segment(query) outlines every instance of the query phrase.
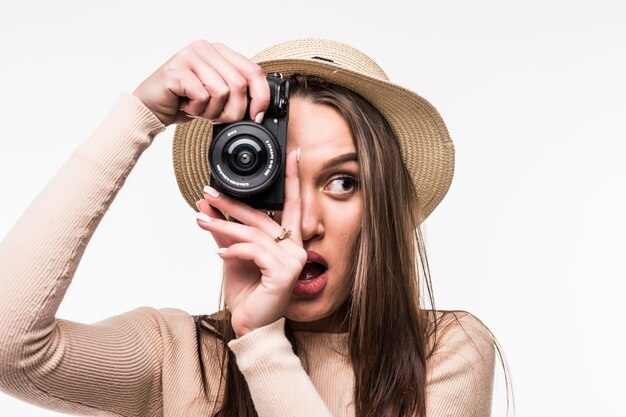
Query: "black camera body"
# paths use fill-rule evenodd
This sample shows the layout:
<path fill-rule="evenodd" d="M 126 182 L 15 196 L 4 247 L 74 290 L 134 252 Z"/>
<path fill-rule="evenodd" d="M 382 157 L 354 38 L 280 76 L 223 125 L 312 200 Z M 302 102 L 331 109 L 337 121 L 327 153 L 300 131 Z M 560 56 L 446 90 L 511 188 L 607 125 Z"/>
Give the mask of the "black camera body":
<path fill-rule="evenodd" d="M 233 123 L 213 126 L 213 138 L 209 149 L 208 160 L 211 173 L 210 185 L 219 191 L 245 203 L 254 208 L 273 211 L 282 209 L 284 198 L 284 188 L 286 157 L 286 145 L 288 120 L 289 80 L 284 78 L 278 73 L 272 73 L 267 75 L 271 98 L 262 123 L 258 124 L 249 118 L 249 105 L 250 99 L 248 95 L 248 108 L 243 120 Z"/>

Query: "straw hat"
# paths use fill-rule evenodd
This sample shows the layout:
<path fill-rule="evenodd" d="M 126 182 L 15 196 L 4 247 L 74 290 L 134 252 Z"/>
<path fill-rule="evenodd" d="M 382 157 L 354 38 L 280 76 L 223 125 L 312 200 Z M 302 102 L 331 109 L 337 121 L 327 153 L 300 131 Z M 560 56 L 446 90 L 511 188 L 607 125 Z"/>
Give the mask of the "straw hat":
<path fill-rule="evenodd" d="M 267 72 L 279 72 L 287 77 L 295 73 L 317 76 L 356 92 L 373 105 L 388 121 L 398 140 L 403 160 L 412 178 L 417 191 L 422 213 L 425 219 L 442 200 L 450 186 L 454 169 L 454 147 L 441 116 L 431 104 L 414 92 L 390 82 L 383 70 L 370 58 L 355 48 L 335 41 L 316 39 L 306 39 L 286 42 L 271 47 L 250 58 Z M 180 190 L 189 205 L 195 209 L 195 202 L 203 198 L 202 188 L 209 183 L 210 173 L 207 156 L 212 134 L 212 123 L 204 119 L 195 119 L 190 122 L 178 125 L 175 131 L 173 145 L 174 168 Z"/>

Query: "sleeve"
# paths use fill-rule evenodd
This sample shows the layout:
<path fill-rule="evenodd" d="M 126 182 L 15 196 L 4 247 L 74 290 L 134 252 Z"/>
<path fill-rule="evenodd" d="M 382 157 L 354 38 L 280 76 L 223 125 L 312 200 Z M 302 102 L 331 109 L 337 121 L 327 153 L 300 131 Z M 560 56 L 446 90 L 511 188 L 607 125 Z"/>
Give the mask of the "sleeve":
<path fill-rule="evenodd" d="M 427 373 L 426 408 L 428 417 L 487 417 L 491 415 L 491 409 L 495 359 L 495 345 L 491 333 L 476 317 L 466 312 L 447 312 L 441 321 L 434 352 L 427 362 Z"/>
<path fill-rule="evenodd" d="M 79 324 L 54 318 L 58 307 L 71 281 L 90 238 L 138 159 L 154 137 L 166 127 L 134 96 L 124 93 L 106 118 L 87 141 L 77 148 L 68 161 L 39 194 L 0 243 L 0 388 L 12 395 L 31 403 L 63 412 L 108 416 L 130 416 L 149 415 L 151 409 L 159 407 L 161 338 L 161 328 L 151 315 L 141 309 L 92 325 Z"/>
<path fill-rule="evenodd" d="M 259 417 L 290 417 L 296 415 L 300 417 L 331 417 L 331 413 L 317 391 L 311 380 L 303 368 L 299 359 L 292 349 L 291 345 L 284 332 L 284 325 L 285 319 L 281 318 L 276 322 L 253 331 L 238 339 L 229 342 L 229 347 L 235 354 L 238 367 L 244 376 L 248 385 L 254 405 Z"/>

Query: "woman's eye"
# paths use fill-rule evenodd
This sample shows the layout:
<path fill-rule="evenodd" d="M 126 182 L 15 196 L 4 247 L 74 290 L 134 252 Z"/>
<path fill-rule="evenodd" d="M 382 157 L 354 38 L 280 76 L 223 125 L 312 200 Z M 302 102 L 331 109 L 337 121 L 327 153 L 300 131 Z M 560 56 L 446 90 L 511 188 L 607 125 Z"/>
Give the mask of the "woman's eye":
<path fill-rule="evenodd" d="M 324 189 L 329 192 L 337 194 L 345 194 L 353 192 L 357 185 L 357 181 L 353 178 L 344 176 L 332 179 Z"/>

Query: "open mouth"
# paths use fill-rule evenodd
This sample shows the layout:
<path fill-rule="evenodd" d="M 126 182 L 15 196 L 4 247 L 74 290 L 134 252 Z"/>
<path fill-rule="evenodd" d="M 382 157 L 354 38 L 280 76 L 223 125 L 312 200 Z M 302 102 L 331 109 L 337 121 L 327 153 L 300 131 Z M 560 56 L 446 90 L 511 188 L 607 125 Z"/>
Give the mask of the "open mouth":
<path fill-rule="evenodd" d="M 300 274 L 298 280 L 303 281 L 308 281 L 316 278 L 323 274 L 328 269 L 328 265 L 326 261 L 323 256 L 313 251 L 309 250 L 307 252 L 307 261 Z"/>
<path fill-rule="evenodd" d="M 325 259 L 318 253 L 311 251 L 307 251 L 307 261 L 302 270 L 294 287 L 293 292 L 294 295 L 300 298 L 307 299 L 314 299 L 322 293 L 328 279 L 328 265 Z"/>
<path fill-rule="evenodd" d="M 318 277 L 324 273 L 328 268 L 324 265 L 318 262 L 314 261 L 308 261 L 305 265 L 298 278 L 299 281 L 309 281 L 314 279 Z"/>

